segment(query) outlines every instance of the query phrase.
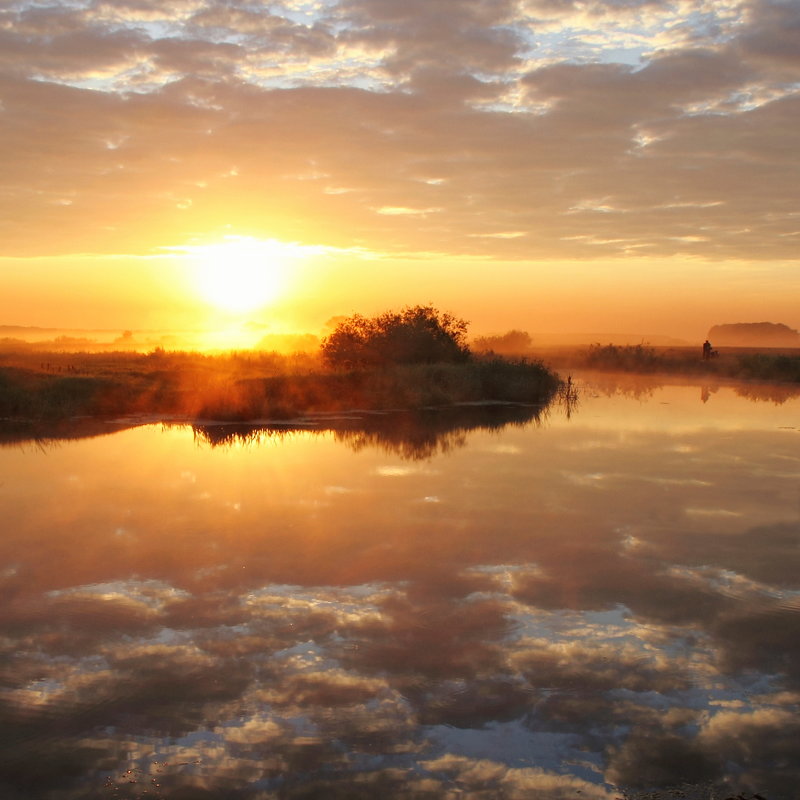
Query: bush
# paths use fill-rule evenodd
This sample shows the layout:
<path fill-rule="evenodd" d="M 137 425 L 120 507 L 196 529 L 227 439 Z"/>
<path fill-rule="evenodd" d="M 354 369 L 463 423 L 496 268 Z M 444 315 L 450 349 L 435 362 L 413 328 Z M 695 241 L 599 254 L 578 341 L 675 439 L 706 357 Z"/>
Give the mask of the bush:
<path fill-rule="evenodd" d="M 413 306 L 397 312 L 388 311 L 370 319 L 357 314 L 340 322 L 332 334 L 324 339 L 321 346 L 323 359 L 330 367 L 351 369 L 403 364 L 459 363 L 470 360 L 470 352 L 466 342 L 467 322 L 429 306 Z"/>

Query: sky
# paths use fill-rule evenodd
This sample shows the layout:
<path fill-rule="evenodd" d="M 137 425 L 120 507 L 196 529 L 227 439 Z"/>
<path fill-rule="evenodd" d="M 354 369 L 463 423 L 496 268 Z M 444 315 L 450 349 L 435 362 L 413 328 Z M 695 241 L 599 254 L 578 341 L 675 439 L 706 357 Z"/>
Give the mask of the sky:
<path fill-rule="evenodd" d="M 608 331 L 702 338 L 714 323 L 771 321 L 800 327 L 800 3 L 763 0 L 278 0 L 271 3 L 242 0 L 5 0 L 0 18 L 0 325 L 139 329 L 251 323 L 271 332 L 319 330 L 334 316 L 428 302 L 470 320 L 473 333 Z"/>

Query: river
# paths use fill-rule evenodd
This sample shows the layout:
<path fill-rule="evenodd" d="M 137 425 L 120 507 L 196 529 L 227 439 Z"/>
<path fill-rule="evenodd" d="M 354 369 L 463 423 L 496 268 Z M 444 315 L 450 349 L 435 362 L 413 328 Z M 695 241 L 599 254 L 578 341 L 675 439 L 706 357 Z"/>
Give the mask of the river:
<path fill-rule="evenodd" d="M 365 416 L 272 430 L 174 424 L 110 425 L 82 438 L 13 439 L 0 449 L 0 664 L 0 795 L 11 800 L 110 798 L 426 798 L 455 797 L 611 800 L 618 797 L 754 797 L 795 800 L 800 777 L 800 400 L 775 387 L 717 386 L 583 376 L 576 402 L 547 409 L 479 408 Z"/>

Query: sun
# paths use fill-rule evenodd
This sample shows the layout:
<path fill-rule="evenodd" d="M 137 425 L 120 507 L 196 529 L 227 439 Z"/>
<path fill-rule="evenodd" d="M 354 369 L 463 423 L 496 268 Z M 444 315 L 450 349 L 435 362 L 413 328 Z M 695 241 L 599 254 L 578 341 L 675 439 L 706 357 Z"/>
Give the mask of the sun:
<path fill-rule="evenodd" d="M 228 237 L 218 243 L 186 248 L 192 256 L 194 280 L 198 293 L 208 302 L 223 311 L 243 313 L 257 310 L 275 301 L 284 290 L 287 276 L 288 246 L 275 240 L 262 240 L 246 237 Z"/>

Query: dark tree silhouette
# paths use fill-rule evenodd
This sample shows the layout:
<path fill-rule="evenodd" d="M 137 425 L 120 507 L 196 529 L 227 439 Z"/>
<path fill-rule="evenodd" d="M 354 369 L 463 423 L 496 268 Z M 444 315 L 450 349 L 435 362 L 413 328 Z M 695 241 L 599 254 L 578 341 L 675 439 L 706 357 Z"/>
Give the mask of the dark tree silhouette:
<path fill-rule="evenodd" d="M 321 347 L 323 358 L 328 365 L 337 368 L 358 368 L 400 364 L 455 362 L 464 362 L 470 359 L 470 352 L 466 342 L 467 322 L 448 313 L 441 312 L 433 307 L 417 305 L 398 311 L 388 311 L 371 318 L 357 314 L 340 321 L 331 335 L 324 339 Z"/>

